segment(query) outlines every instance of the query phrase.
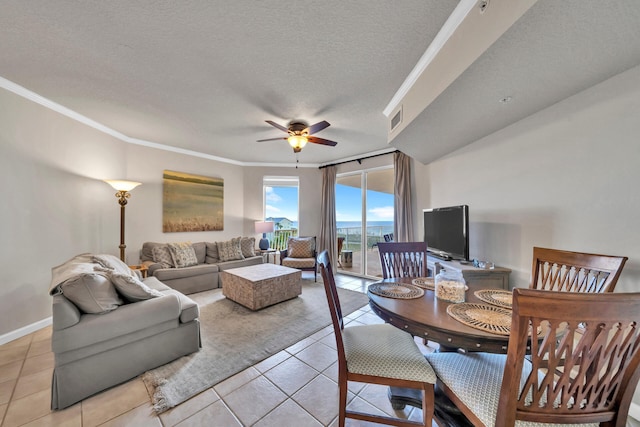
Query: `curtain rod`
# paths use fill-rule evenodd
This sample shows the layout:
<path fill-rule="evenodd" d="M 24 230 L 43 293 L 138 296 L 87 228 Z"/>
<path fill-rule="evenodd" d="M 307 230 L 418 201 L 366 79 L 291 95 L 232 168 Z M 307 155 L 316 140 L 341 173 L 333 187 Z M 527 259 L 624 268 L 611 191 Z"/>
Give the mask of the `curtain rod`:
<path fill-rule="evenodd" d="M 363 160 L 380 156 L 397 153 L 401 151 L 400 150 L 397 150 L 393 151 L 389 151 L 391 152 L 377 154 L 363 157 L 351 160 L 348 160 L 340 162 L 325 165 L 319 166 L 319 169 L 325 168 L 331 166 L 336 166 L 338 165 L 356 161 L 359 163 Z"/>

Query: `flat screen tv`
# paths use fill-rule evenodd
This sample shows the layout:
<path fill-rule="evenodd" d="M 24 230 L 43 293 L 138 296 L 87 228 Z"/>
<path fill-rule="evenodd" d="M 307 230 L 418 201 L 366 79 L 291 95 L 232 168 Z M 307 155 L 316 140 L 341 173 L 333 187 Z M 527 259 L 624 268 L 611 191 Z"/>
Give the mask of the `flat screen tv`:
<path fill-rule="evenodd" d="M 466 205 L 455 206 L 429 209 L 423 209 L 424 223 L 424 240 L 427 244 L 429 252 L 438 257 L 445 259 L 469 260 L 469 222 L 468 217 L 469 207 Z"/>

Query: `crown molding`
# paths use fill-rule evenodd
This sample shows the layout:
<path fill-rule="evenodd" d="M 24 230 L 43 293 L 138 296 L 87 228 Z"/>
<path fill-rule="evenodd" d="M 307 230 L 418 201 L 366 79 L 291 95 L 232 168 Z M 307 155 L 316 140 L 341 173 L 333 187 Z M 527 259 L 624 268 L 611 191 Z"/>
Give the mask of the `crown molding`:
<path fill-rule="evenodd" d="M 429 65 L 437 56 L 440 51 L 455 32 L 464 19 L 477 3 L 477 0 L 461 0 L 446 21 L 411 72 L 383 111 L 383 114 L 388 118 L 399 105 L 403 98 L 407 95 L 418 79 L 421 74 L 426 70 Z"/>

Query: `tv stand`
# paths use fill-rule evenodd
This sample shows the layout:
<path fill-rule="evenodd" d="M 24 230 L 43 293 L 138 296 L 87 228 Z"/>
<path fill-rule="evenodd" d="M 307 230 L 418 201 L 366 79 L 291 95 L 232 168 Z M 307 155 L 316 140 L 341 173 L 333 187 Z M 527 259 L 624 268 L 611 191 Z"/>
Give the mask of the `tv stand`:
<path fill-rule="evenodd" d="M 492 269 L 486 269 L 474 267 L 472 263 L 464 264 L 456 260 L 445 260 L 438 256 L 428 254 L 427 259 L 427 268 L 430 276 L 435 276 L 443 269 L 452 271 L 456 271 L 462 274 L 467 284 L 471 282 L 480 284 L 480 286 L 488 288 L 501 288 L 509 291 L 509 276 L 512 270 L 501 267 L 496 267 Z"/>

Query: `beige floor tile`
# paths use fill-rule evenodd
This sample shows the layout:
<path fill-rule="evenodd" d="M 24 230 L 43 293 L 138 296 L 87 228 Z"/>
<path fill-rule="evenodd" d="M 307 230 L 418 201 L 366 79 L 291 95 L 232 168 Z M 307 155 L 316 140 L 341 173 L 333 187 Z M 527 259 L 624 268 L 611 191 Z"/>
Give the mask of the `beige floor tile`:
<path fill-rule="evenodd" d="M 52 325 L 50 325 L 37 331 L 32 334 L 33 338 L 33 342 L 41 341 L 44 340 L 48 340 L 50 341 L 52 334 Z"/>
<path fill-rule="evenodd" d="M 159 415 L 164 427 L 171 427 L 190 417 L 210 405 L 219 400 L 219 397 L 213 389 L 207 389 L 207 390 L 197 395 L 183 403 Z"/>
<path fill-rule="evenodd" d="M 257 422 L 253 427 L 281 427 L 285 426 L 308 427 L 322 427 L 322 424 L 314 418 L 306 411 L 289 398 L 283 404 L 279 406 L 273 411 Z"/>
<path fill-rule="evenodd" d="M 54 365 L 54 355 L 51 351 L 47 353 L 25 359 L 23 368 L 22 369 L 21 375 L 28 375 L 40 371 L 47 369 L 53 369 Z"/>
<path fill-rule="evenodd" d="M 24 425 L 24 427 L 82 427 L 81 408 L 81 404 L 79 403 L 63 410 L 53 411 L 46 415 Z"/>
<path fill-rule="evenodd" d="M 259 372 L 263 373 L 265 372 L 291 357 L 291 354 L 284 350 L 283 350 L 255 365 L 254 366 Z"/>
<path fill-rule="evenodd" d="M 51 344 L 50 340 L 41 340 L 37 341 L 35 340 L 32 342 L 27 355 L 28 358 L 36 356 L 45 354 L 52 351 Z"/>
<path fill-rule="evenodd" d="M 362 412 L 370 414 L 378 415 L 383 416 L 387 416 L 389 415 L 359 397 L 356 397 L 350 401 L 347 405 L 347 407 L 349 410 Z"/>
<path fill-rule="evenodd" d="M 324 425 L 328 425 L 338 414 L 339 404 L 339 394 L 338 385 L 323 375 L 319 375 L 310 382 L 295 394 L 292 397 L 296 402 Z"/>
<path fill-rule="evenodd" d="M 288 395 L 290 396 L 320 373 L 295 357 L 292 357 L 263 374 L 272 382 Z"/>
<path fill-rule="evenodd" d="M 177 425 L 179 427 L 210 427 L 214 426 L 235 427 L 242 427 L 242 425 L 227 406 L 220 400 L 208 406 Z"/>
<path fill-rule="evenodd" d="M 371 324 L 381 324 L 385 323 L 384 320 L 377 316 L 376 314 L 372 313 L 366 313 L 356 319 L 358 322 L 370 325 Z"/>
<path fill-rule="evenodd" d="M 402 410 L 394 410 L 388 398 L 388 386 L 373 384 L 367 384 L 362 390 L 358 392 L 357 396 L 372 405 L 386 413 L 387 415 L 405 419 L 409 417 L 412 407 L 408 405 Z"/>
<path fill-rule="evenodd" d="M 21 375 L 18 380 L 14 392 L 13 399 L 18 399 L 40 391 L 50 389 L 52 379 L 53 369 L 45 369 L 47 370 L 40 371 L 33 374 L 25 375 Z"/>
<path fill-rule="evenodd" d="M 279 390 L 278 388 L 265 378 L 261 376 L 246 384 L 223 398 L 226 404 L 241 422 L 245 425 L 252 425 L 283 402 L 286 400 L 286 395 Z"/>
<path fill-rule="evenodd" d="M 256 378 L 260 376 L 260 372 L 256 369 L 253 366 L 244 370 L 222 382 L 218 384 L 213 387 L 215 392 L 220 396 L 225 396 L 247 383 Z"/>
<path fill-rule="evenodd" d="M 29 335 L 24 336 L 4 344 L 0 347 L 0 349 L 7 349 L 17 347 L 29 346 L 33 338 L 33 334 L 29 334 Z"/>
<path fill-rule="evenodd" d="M 316 342 L 316 340 L 310 337 L 308 337 L 304 339 L 295 344 L 294 344 L 286 349 L 287 352 L 294 355 L 308 347 Z"/>
<path fill-rule="evenodd" d="M 101 425 L 101 427 L 126 427 L 130 426 L 143 427 L 162 427 L 162 424 L 159 418 L 154 411 L 151 404 L 147 402 L 117 417 L 112 419 Z"/>
<path fill-rule="evenodd" d="M 330 334 L 333 334 L 333 327 L 334 326 L 330 325 L 326 327 L 315 333 L 310 336 L 311 339 L 316 340 L 320 340 Z"/>
<path fill-rule="evenodd" d="M 2 365 L 0 365 L 0 383 L 8 381 L 17 379 L 20 374 L 21 369 L 23 364 L 23 360 L 17 361 Z"/>
<path fill-rule="evenodd" d="M 44 416 L 50 413 L 50 405 L 51 403 L 50 390 L 47 389 L 20 399 L 14 400 L 11 401 L 7 409 L 4 422 L 2 427 L 8 427 L 19 426 Z"/>
<path fill-rule="evenodd" d="M 322 374 L 326 376 L 330 379 L 337 383 L 338 383 L 338 362 L 336 361 L 323 371 L 322 370 Z"/>
<path fill-rule="evenodd" d="M 29 344 L 24 345 L 16 346 L 7 347 L 9 348 L 0 347 L 0 365 L 5 365 L 9 363 L 25 359 L 26 356 L 29 349 Z"/>
<path fill-rule="evenodd" d="M 17 380 L 13 379 L 15 380 L 11 380 L 0 383 L 0 404 L 4 404 L 8 403 L 11 397 L 16 384 Z"/>
<path fill-rule="evenodd" d="M 317 370 L 322 371 L 328 367 L 337 360 L 337 351 L 321 343 L 316 342 L 295 355 L 299 359 L 306 363 Z"/>
<path fill-rule="evenodd" d="M 131 410 L 142 404 L 150 401 L 149 396 L 141 379 L 137 378 L 107 390 L 101 393 L 88 398 L 82 401 L 82 415 L 83 427 L 89 427 L 99 425 Z"/>
<path fill-rule="evenodd" d="M 322 343 L 335 350 L 337 350 L 336 338 L 335 338 L 334 334 L 331 334 L 324 337 L 318 341 L 318 342 Z"/>

